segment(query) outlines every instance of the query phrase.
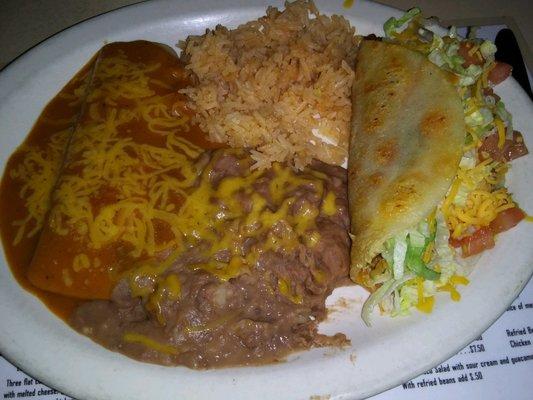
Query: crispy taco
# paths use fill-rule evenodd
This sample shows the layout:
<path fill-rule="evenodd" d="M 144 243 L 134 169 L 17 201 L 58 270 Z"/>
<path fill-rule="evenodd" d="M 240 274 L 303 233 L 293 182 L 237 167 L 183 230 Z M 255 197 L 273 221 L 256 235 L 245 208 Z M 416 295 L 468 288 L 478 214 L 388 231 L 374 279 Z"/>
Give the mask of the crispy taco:
<path fill-rule="evenodd" d="M 453 26 L 444 37 L 426 28 L 429 21 L 423 19 L 419 9 L 414 8 L 398 19 L 392 17 L 384 25 L 385 38 L 381 41 L 364 40 L 359 51 L 353 90 L 353 111 L 349 158 L 349 192 L 352 244 L 351 278 L 372 292 L 362 309 L 363 320 L 369 325 L 370 314 L 375 306 L 391 316 L 408 314 L 412 306 L 423 312 L 431 312 L 437 292 L 448 292 L 453 302 L 461 298 L 457 285 L 468 285 L 467 275 L 474 262 L 472 256 L 494 247 L 496 236 L 528 218 L 513 199 L 505 185 L 505 177 L 510 161 L 528 153 L 521 133 L 513 129 L 512 119 L 503 102 L 492 88 L 510 75 L 510 66 L 495 60 L 496 46 L 491 42 L 473 37 L 461 38 Z"/>
<path fill-rule="evenodd" d="M 373 307 L 408 280 L 418 277 L 424 280 L 438 280 L 441 274 L 429 255 L 438 235 L 436 209 L 448 191 L 459 166 L 465 139 L 465 124 L 461 99 L 454 84 L 454 76 L 434 65 L 421 54 L 396 44 L 366 39 L 360 46 L 353 90 L 353 114 L 349 161 L 349 194 L 352 242 L 350 278 L 374 292 L 373 301 L 367 303 L 364 318 L 368 322 L 368 313 Z"/>

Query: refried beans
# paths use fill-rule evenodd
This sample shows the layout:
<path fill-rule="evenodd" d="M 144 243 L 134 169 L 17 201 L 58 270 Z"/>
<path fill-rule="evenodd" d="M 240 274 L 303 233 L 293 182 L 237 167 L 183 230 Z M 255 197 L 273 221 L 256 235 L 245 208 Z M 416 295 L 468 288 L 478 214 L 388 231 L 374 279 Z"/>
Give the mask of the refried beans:
<path fill-rule="evenodd" d="M 105 347 L 142 361 L 168 365 L 185 365 L 192 368 L 207 368 L 278 361 L 291 352 L 315 346 L 344 344 L 348 342 L 343 334 L 327 337 L 317 332 L 317 326 L 326 316 L 325 299 L 347 276 L 349 264 L 349 249 L 346 183 L 346 170 L 316 161 L 304 171 L 298 172 L 279 164 L 266 171 L 251 171 L 252 160 L 246 150 L 223 149 L 205 153 L 205 164 L 195 191 L 209 194 L 201 198 L 190 195 L 197 202 L 205 202 L 209 212 L 196 216 L 201 229 L 211 230 L 210 240 L 192 238 L 182 251 L 169 255 L 164 270 L 154 261 L 152 267 L 157 273 L 146 273 L 147 263 L 133 268 L 133 272 L 122 278 L 113 290 L 111 300 L 94 300 L 83 303 L 72 314 L 69 324 Z M 231 197 L 219 197 L 222 193 Z M 262 208 L 258 215 L 258 203 Z"/>

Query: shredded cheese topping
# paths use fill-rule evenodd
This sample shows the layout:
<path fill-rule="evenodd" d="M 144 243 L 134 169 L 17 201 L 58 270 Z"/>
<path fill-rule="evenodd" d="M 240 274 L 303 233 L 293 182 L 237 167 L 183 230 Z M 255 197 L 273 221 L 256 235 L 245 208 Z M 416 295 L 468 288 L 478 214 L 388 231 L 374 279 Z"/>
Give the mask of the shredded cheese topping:
<path fill-rule="evenodd" d="M 178 349 L 172 345 L 161 343 L 145 335 L 133 332 L 128 332 L 123 335 L 123 340 L 126 342 L 139 344 L 156 351 L 167 354 L 172 355 L 176 355 L 180 353 Z"/>
<path fill-rule="evenodd" d="M 198 174 L 191 159 L 197 157 L 202 150 L 179 137 L 179 131 L 187 122 L 187 117 L 176 114 L 167 98 L 155 95 L 150 87 L 153 83 L 147 74 L 157 69 L 157 65 L 136 64 L 119 55 L 115 57 L 103 58 L 97 65 L 94 87 L 87 97 L 87 118 L 80 123 L 75 131 L 68 151 L 66 167 L 53 194 L 53 203 L 49 220 L 50 228 L 59 235 L 65 235 L 75 232 L 78 236 L 87 238 L 90 248 L 98 249 L 118 241 L 126 244 L 131 256 L 135 258 L 144 255 L 153 256 L 156 252 L 176 246 L 179 242 L 179 232 L 174 228 L 176 216 L 173 212 L 186 194 L 185 190 L 193 184 Z M 148 135 L 165 134 L 164 146 L 157 146 L 138 139 L 129 132 L 128 124 L 144 121 Z M 156 239 L 158 223 L 165 224 L 170 234 L 166 241 L 160 242 Z M 79 262 L 75 260 L 75 268 L 79 268 Z"/>
<path fill-rule="evenodd" d="M 497 188 L 496 185 L 502 180 L 507 169 L 505 164 L 486 159 L 473 167 L 465 166 L 460 166 L 457 176 L 450 189 L 442 205 L 442 210 L 451 232 L 452 238 L 459 238 L 467 234 L 471 234 L 473 230 L 488 226 L 500 212 L 516 206 L 511 196 L 505 188 Z"/>
<path fill-rule="evenodd" d="M 452 238 L 458 239 L 471 234 L 477 229 L 488 226 L 497 217 L 498 213 L 510 208 L 517 207 L 511 195 L 502 185 L 508 168 L 506 163 L 498 162 L 488 159 L 480 161 L 477 154 L 478 149 L 482 144 L 484 138 L 495 132 L 498 136 L 498 149 L 504 147 L 509 128 L 509 122 L 505 122 L 497 115 L 493 105 L 489 104 L 483 94 L 485 89 L 489 87 L 488 76 L 495 63 L 488 60 L 483 71 L 472 86 L 459 90 L 463 100 L 468 137 L 463 160 L 469 161 L 460 166 L 457 176 L 451 186 L 442 204 L 441 208 L 451 232 Z M 479 46 L 474 46 L 469 51 L 470 56 L 474 54 L 481 56 Z"/>
<path fill-rule="evenodd" d="M 332 215 L 338 211 L 335 195 L 326 189 L 325 183 L 327 178 L 319 172 L 297 173 L 291 168 L 275 162 L 269 172 L 254 170 L 243 175 L 227 176 L 215 184 L 212 179 L 219 157 L 235 157 L 244 171 L 249 171 L 253 161 L 242 149 L 225 149 L 217 152 L 203 170 L 198 183 L 188 195 L 183 204 L 175 213 L 175 228 L 181 233 L 182 245 L 163 263 L 150 261 L 144 262 L 128 273 L 130 287 L 133 295 L 142 297 L 163 323 L 164 319 L 159 311 L 164 292 L 179 297 L 178 284 L 169 285 L 167 272 L 169 266 L 189 249 L 198 249 L 198 258 L 204 260 L 188 266 L 192 270 L 204 270 L 224 281 L 238 276 L 253 268 L 262 254 L 268 251 L 292 251 L 303 243 L 312 247 L 318 243 L 320 235 L 315 223 L 318 214 Z M 278 282 L 279 292 L 297 305 L 304 299 L 294 290 L 288 277 Z M 306 187 L 320 202 L 318 207 L 300 199 L 297 205 L 297 188 Z M 247 253 L 243 254 L 242 245 L 247 238 L 257 238 L 261 246 L 253 245 Z M 266 197 L 257 193 L 255 186 L 258 182 L 268 183 L 268 193 Z M 323 280 L 323 273 L 311 265 L 313 276 Z M 227 253 L 227 260 L 223 261 L 216 254 Z M 148 288 L 145 283 L 147 279 L 156 283 Z"/>
<path fill-rule="evenodd" d="M 26 217 L 20 220 L 14 221 L 14 225 L 18 227 L 13 243 L 15 245 L 19 244 L 24 237 L 31 238 L 40 231 L 44 223 L 45 216 L 50 206 L 50 194 L 55 183 L 61 166 L 62 157 L 70 132 L 69 128 L 56 133 L 52 136 L 45 149 L 35 146 L 23 146 L 20 150 L 24 155 L 23 159 L 15 168 L 10 171 L 10 177 L 15 180 L 21 181 L 22 185 L 18 195 L 24 202 L 27 213 Z"/>

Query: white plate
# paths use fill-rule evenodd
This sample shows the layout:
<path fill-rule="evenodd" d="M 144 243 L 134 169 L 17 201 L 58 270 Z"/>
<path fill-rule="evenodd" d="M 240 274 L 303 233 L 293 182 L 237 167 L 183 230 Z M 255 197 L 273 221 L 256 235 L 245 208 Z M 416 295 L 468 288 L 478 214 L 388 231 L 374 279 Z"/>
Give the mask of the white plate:
<path fill-rule="evenodd" d="M 364 293 L 361 289 L 345 288 L 337 290 L 327 303 L 334 304 L 341 295 L 353 306 L 332 313 L 321 329 L 325 332 L 345 332 L 352 342 L 352 346 L 344 349 L 315 349 L 294 355 L 286 362 L 275 365 L 206 371 L 194 371 L 181 367 L 171 368 L 140 363 L 104 349 L 74 331 L 48 311 L 39 300 L 22 290 L 14 280 L 2 255 L 0 263 L 0 350 L 4 356 L 38 379 L 78 399 L 201 399 L 214 398 L 307 399 L 313 395 L 330 395 L 332 399 L 362 398 L 397 385 L 427 370 L 451 356 L 480 334 L 505 310 L 530 278 L 533 266 L 533 224 L 521 223 L 518 227 L 498 238 L 497 248 L 484 254 L 471 276 L 471 284 L 462 290 L 462 301 L 456 304 L 443 295 L 439 297 L 435 311 L 428 316 L 415 313 L 409 318 L 376 318 L 373 328 L 364 327 L 359 316 Z M 25 136 L 46 103 L 91 56 L 107 41 L 145 39 L 173 45 L 190 34 L 198 34 L 217 24 L 232 26 L 259 17 L 272 2 L 243 0 L 188 0 L 179 2 L 149 2 L 121 9 L 84 22 L 58 34 L 34 48 L 6 68 L 0 75 L 0 161 L 2 166 Z M 359 0 L 351 9 L 343 9 L 341 0 L 317 2 L 321 12 L 345 14 L 361 33 L 381 33 L 382 22 L 397 12 L 389 8 Z M 533 148 L 533 136 L 529 130 L 533 123 L 532 104 L 514 80 L 509 79 L 497 89 L 513 114 L 516 128 L 524 132 L 528 144 Z M 533 212 L 532 178 L 526 173 L 533 171 L 533 156 L 515 161 L 507 183 L 525 211 Z"/>

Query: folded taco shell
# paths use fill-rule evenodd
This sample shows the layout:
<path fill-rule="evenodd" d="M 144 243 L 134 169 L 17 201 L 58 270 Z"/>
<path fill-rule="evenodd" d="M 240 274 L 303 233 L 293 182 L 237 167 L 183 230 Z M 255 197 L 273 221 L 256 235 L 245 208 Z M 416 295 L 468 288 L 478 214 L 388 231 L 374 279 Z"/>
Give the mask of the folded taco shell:
<path fill-rule="evenodd" d="M 364 40 L 359 50 L 353 89 L 353 112 L 348 164 L 349 178 L 349 196 L 352 244 L 350 276 L 355 280 L 358 273 L 368 268 L 373 258 L 382 251 L 384 242 L 399 233 L 414 226 L 428 215 L 443 199 L 457 171 L 465 138 L 465 128 L 462 104 L 452 75 L 434 65 L 421 54 L 398 45 L 380 41 Z"/>

